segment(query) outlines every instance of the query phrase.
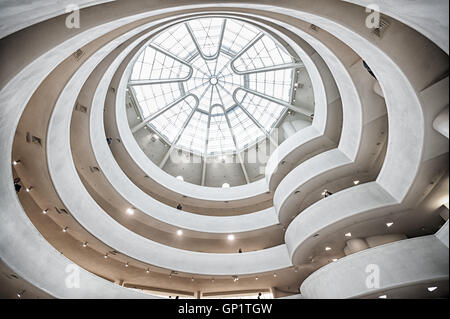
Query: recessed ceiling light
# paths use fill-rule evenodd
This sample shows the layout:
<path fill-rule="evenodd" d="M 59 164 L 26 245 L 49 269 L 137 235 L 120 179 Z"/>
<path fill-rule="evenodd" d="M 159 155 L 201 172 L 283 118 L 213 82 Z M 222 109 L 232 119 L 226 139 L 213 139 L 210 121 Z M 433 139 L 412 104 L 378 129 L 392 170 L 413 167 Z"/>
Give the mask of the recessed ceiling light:
<path fill-rule="evenodd" d="M 325 247 L 325 251 L 330 251 L 331 249 L 331 247 L 327 247 L 329 246 Z"/>
<path fill-rule="evenodd" d="M 346 237 L 350 237 L 353 235 L 349 232 L 345 234 Z"/>
<path fill-rule="evenodd" d="M 105 254 L 104 257 L 104 259 L 107 259 L 108 258 L 108 254 Z"/>
<path fill-rule="evenodd" d="M 125 267 L 129 267 L 129 263 L 127 261 L 125 264 Z"/>
<path fill-rule="evenodd" d="M 192 283 L 194 280 L 193 276 L 191 279 Z"/>
<path fill-rule="evenodd" d="M 15 160 L 11 163 L 15 166 L 21 162 L 20 160 Z"/>
<path fill-rule="evenodd" d="M 382 295 L 377 298 L 381 299 L 386 299 L 387 297 L 387 295 Z"/>
<path fill-rule="evenodd" d="M 45 216 L 46 213 L 47 215 L 48 209 L 44 209 L 42 212 Z"/>
<path fill-rule="evenodd" d="M 68 228 L 69 227 L 65 226 L 62 231 L 65 232 L 67 232 Z"/>
<path fill-rule="evenodd" d="M 86 248 L 88 244 L 87 242 L 84 242 L 82 246 L 82 247 Z"/>
<path fill-rule="evenodd" d="M 176 178 L 179 180 L 184 181 L 184 180 L 183 176 L 177 176 Z"/>
<path fill-rule="evenodd" d="M 150 272 L 149 268 L 147 268 L 146 273 L 149 274 Z"/>
<path fill-rule="evenodd" d="M 430 287 L 426 288 L 429 289 L 427 290 L 431 292 L 437 289 L 437 287 L 435 286 L 434 287 Z"/>
<path fill-rule="evenodd" d="M 386 223 L 387 228 L 388 227 L 391 227 L 394 223 L 393 222 L 390 222 Z"/>
<path fill-rule="evenodd" d="M 275 277 L 276 279 L 277 275 L 276 272 L 275 274 L 274 272 L 273 277 Z"/>
<path fill-rule="evenodd" d="M 233 234 L 229 234 L 227 237 L 227 239 L 231 241 L 235 239 L 235 236 Z"/>
<path fill-rule="evenodd" d="M 228 183 L 223 183 L 222 186 L 222 188 L 230 188 L 230 184 Z"/>
<path fill-rule="evenodd" d="M 356 180 L 352 182 L 355 184 L 353 185 L 357 185 L 361 182 L 359 180 Z"/>
<path fill-rule="evenodd" d="M 133 215 L 134 214 L 134 210 L 131 208 L 127 208 L 126 213 L 129 215 Z"/>
<path fill-rule="evenodd" d="M 183 232 L 182 230 L 177 230 L 177 235 L 180 236 L 184 233 Z"/>
<path fill-rule="evenodd" d="M 336 258 L 333 258 L 332 261 L 335 262 L 339 259 Z"/>
<path fill-rule="evenodd" d="M 30 186 L 26 188 L 26 192 L 30 192 L 31 191 L 33 187 L 31 186 Z"/>
<path fill-rule="evenodd" d="M 260 278 L 256 277 L 255 276 L 255 280 L 258 280 Z"/>

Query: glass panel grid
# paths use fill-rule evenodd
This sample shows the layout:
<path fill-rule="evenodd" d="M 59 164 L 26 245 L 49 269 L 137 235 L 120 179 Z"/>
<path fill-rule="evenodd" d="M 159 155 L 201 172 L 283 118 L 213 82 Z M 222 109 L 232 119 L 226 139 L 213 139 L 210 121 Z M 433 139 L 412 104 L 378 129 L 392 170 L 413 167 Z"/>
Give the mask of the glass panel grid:
<path fill-rule="evenodd" d="M 235 19 L 226 19 L 225 30 L 222 30 L 225 18 L 201 18 L 178 24 L 165 30 L 152 39 L 151 44 L 143 50 L 134 64 L 130 80 L 164 80 L 168 83 L 162 83 L 134 85 L 130 82 L 131 86 L 144 120 L 179 99 L 191 94 L 198 98 L 198 106 L 192 95 L 152 119 L 148 124 L 170 143 L 174 143 L 180 132 L 182 133 L 176 143 L 176 147 L 204 155 L 229 153 L 244 149 L 266 136 L 259 126 L 270 132 L 287 107 L 239 89 L 247 88 L 257 92 L 289 103 L 293 85 L 292 68 L 277 70 L 260 69 L 292 63 L 296 60 L 277 42 L 270 36 L 266 34 L 251 24 Z M 230 65 L 237 55 L 234 65 L 239 71 L 248 71 L 246 75 L 236 74 Z M 234 91 L 240 106 L 236 105 L 233 96 Z M 204 154 L 207 137 L 209 147 Z M 208 137 L 208 120 L 210 116 L 209 139 Z M 189 79 L 183 81 L 190 73 L 192 67 L 192 73 Z M 241 108 L 251 114 L 251 119 Z M 211 59 L 218 52 L 217 58 Z M 192 113 L 196 106 L 197 110 Z"/>

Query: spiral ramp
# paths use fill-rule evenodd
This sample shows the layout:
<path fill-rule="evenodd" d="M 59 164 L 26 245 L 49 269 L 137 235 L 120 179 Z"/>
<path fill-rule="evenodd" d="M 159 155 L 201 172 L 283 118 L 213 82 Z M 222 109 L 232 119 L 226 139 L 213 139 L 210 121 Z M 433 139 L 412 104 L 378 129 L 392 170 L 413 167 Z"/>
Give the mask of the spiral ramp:
<path fill-rule="evenodd" d="M 0 74 L 0 130 L 1 212 L 0 217 L 1 297 L 8 298 L 71 298 L 156 298 L 175 295 L 196 298 L 269 292 L 276 298 L 448 298 L 448 1 L 371 1 L 357 0 L 279 1 L 249 0 L 245 2 L 197 1 L 73 1 L 1 2 L 0 51 L 2 70 Z M 184 164 L 159 165 L 145 147 L 151 142 L 141 115 L 134 112 L 140 102 L 130 84 L 133 68 L 154 39 L 172 28 L 210 18 L 250 25 L 283 46 L 302 63 L 293 82 L 297 96 L 284 102 L 251 88 L 252 75 L 242 75 L 246 84 L 236 89 L 233 96 L 254 96 L 286 107 L 285 117 L 277 123 L 286 130 L 258 178 L 236 152 L 240 182 L 224 188 L 214 184 L 221 172 L 204 163 L 186 167 L 186 171 L 200 169 L 197 182 L 180 181 L 174 172 Z M 380 14 L 379 28 L 367 27 L 367 17 L 374 12 L 365 7 L 376 4 Z M 186 65 L 195 75 L 194 61 L 209 59 L 195 41 L 197 53 Z M 80 18 L 78 27 L 67 27 L 67 20 L 75 8 Z M 185 94 L 199 107 L 201 96 Z M 171 52 L 164 51 L 167 59 L 179 60 Z M 277 66 L 256 73 L 278 72 Z M 296 116 L 297 127 L 285 119 Z M 257 39 L 241 50 L 250 51 Z M 275 138 L 265 131 L 267 142 Z M 188 82 L 192 74 L 179 82 Z"/>

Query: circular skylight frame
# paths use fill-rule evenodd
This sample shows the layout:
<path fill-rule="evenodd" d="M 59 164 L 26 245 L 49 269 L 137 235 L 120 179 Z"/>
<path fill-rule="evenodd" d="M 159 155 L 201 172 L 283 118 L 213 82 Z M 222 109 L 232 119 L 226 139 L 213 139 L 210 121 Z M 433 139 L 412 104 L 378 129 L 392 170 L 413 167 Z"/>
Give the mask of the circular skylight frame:
<path fill-rule="evenodd" d="M 292 105 L 294 88 L 295 71 L 304 66 L 296 55 L 267 32 L 251 23 L 235 18 L 220 16 L 204 16 L 177 23 L 153 37 L 134 63 L 128 86 L 136 102 L 139 116 L 143 121 L 138 127 L 148 126 L 162 138 L 173 149 L 177 149 L 203 156 L 219 156 L 241 152 L 255 144 L 267 139 L 277 147 L 277 142 L 271 135 L 274 128 L 278 126 L 288 110 L 298 111 L 297 107 Z M 212 62 L 216 70 L 221 63 L 221 72 L 211 73 Z M 233 50 L 233 43 L 239 43 L 238 50 Z M 149 74 L 143 77 L 142 73 L 145 67 Z M 208 102 L 205 98 L 206 92 L 210 92 Z M 159 77 L 155 77 L 155 71 L 159 71 Z M 153 102 L 153 110 L 148 104 Z M 235 37 L 230 40 L 230 33 Z M 152 61 L 152 68 L 147 66 Z M 154 66 L 159 63 L 160 68 Z"/>

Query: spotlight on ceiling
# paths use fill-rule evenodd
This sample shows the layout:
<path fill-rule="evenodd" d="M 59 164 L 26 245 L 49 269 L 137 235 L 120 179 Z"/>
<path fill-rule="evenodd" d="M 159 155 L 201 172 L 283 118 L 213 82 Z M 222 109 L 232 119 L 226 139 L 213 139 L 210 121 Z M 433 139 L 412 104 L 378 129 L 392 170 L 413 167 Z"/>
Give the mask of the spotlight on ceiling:
<path fill-rule="evenodd" d="M 350 237 L 353 235 L 349 232 L 345 234 L 345 237 Z"/>
<path fill-rule="evenodd" d="M 147 268 L 146 273 L 149 274 L 150 272 L 149 268 Z"/>
<path fill-rule="evenodd" d="M 388 228 L 392 226 L 394 223 L 392 222 L 387 222 L 386 225 Z"/>
<path fill-rule="evenodd" d="M 129 263 L 127 261 L 125 264 L 126 269 L 127 268 L 129 267 Z"/>
<path fill-rule="evenodd" d="M 327 247 L 329 246 L 325 247 L 325 251 L 330 251 L 331 249 L 331 247 Z"/>
<path fill-rule="evenodd" d="M 132 208 L 127 208 L 126 213 L 129 215 L 133 215 L 134 213 L 134 209 Z"/>
<path fill-rule="evenodd" d="M 108 258 L 108 254 L 107 253 L 104 255 L 104 259 L 107 259 Z"/>
<path fill-rule="evenodd" d="M 30 186 L 26 188 L 26 192 L 30 192 L 33 188 L 34 187 Z"/>
<path fill-rule="evenodd" d="M 63 232 L 67 232 L 68 228 L 68 226 L 65 226 L 62 230 Z"/>
<path fill-rule="evenodd" d="M 179 229 L 178 231 L 177 229 L 177 235 L 180 236 L 183 234 L 183 231 Z"/>
<path fill-rule="evenodd" d="M 82 245 L 83 248 L 86 248 L 88 244 L 87 242 L 84 242 Z"/>
<path fill-rule="evenodd" d="M 232 234 L 229 234 L 227 237 L 228 240 L 233 241 L 235 238 L 236 237 Z"/>
<path fill-rule="evenodd" d="M 48 209 L 44 209 L 42 212 L 45 216 L 46 213 L 47 215 Z"/>
<path fill-rule="evenodd" d="M 355 184 L 353 185 L 357 185 L 361 182 L 359 180 L 356 180 L 352 182 Z"/>
<path fill-rule="evenodd" d="M 387 295 L 381 295 L 377 298 L 382 299 L 387 299 Z"/>
<path fill-rule="evenodd" d="M 431 287 L 429 287 L 426 289 L 430 292 L 431 292 L 437 289 L 437 287 L 435 286 Z"/>
<path fill-rule="evenodd" d="M 15 166 L 17 165 L 22 161 L 18 160 L 15 160 L 11 163 Z"/>

